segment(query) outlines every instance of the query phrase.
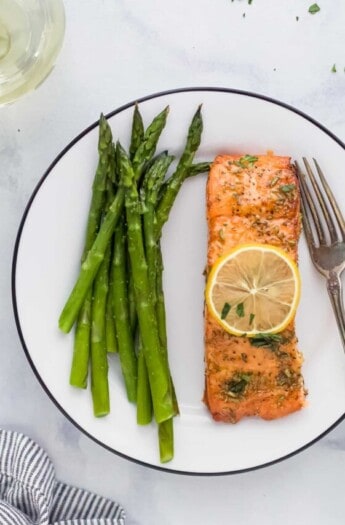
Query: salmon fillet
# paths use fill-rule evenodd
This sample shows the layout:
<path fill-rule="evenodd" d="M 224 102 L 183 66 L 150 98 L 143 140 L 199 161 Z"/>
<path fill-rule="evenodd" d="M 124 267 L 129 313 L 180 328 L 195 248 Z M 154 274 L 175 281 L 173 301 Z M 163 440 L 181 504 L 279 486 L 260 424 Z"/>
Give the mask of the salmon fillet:
<path fill-rule="evenodd" d="M 234 155 L 220 155 L 215 160 L 210 171 L 207 186 L 207 216 L 209 236 L 207 262 L 207 273 L 218 258 L 239 244 L 252 243 L 270 244 L 281 248 L 297 262 L 297 244 L 300 232 L 300 201 L 297 178 L 289 157 L 266 155 L 255 157 L 242 157 Z M 255 343 L 249 338 L 231 335 L 212 317 L 205 305 L 205 389 L 204 400 L 215 420 L 234 423 L 246 416 L 257 416 L 269 420 L 284 416 L 300 409 L 304 405 L 306 393 L 301 370 L 303 359 L 297 348 L 297 340 L 293 321 L 281 334 L 278 341 Z"/>

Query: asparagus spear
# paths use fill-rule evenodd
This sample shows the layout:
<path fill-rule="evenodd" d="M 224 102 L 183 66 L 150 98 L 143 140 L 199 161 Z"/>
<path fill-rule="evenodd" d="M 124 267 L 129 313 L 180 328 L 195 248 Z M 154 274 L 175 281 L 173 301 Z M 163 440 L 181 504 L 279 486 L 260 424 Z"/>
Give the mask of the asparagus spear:
<path fill-rule="evenodd" d="M 187 177 L 189 178 L 209 171 L 211 166 L 211 162 L 199 162 L 201 163 L 192 164 L 189 169 Z"/>
<path fill-rule="evenodd" d="M 140 425 L 146 425 L 150 423 L 152 419 L 152 399 L 151 395 L 149 379 L 144 355 L 143 350 L 142 343 L 139 335 L 138 352 L 138 383 L 137 406 L 137 423 Z"/>
<path fill-rule="evenodd" d="M 93 188 L 87 227 L 85 243 L 82 259 L 84 261 L 93 243 L 100 225 L 102 212 L 105 199 L 107 179 L 110 161 L 110 152 L 112 137 L 111 129 L 102 113 L 99 124 L 99 139 L 98 144 L 99 160 L 93 184 Z M 87 386 L 90 346 L 91 312 L 92 291 L 90 289 L 87 294 L 80 310 L 76 326 L 72 364 L 70 374 L 70 384 L 75 387 L 86 388 Z"/>
<path fill-rule="evenodd" d="M 144 128 L 143 120 L 139 110 L 138 104 L 136 102 L 133 115 L 132 124 L 131 141 L 129 151 L 131 161 L 134 157 L 139 147 L 144 140 L 145 135 Z"/>
<path fill-rule="evenodd" d="M 139 208 L 139 196 L 135 181 L 135 174 L 125 150 L 120 146 L 120 159 L 121 179 L 126 191 L 126 198 L 125 202 L 126 208 L 128 247 L 134 284 L 137 312 L 145 359 L 149 376 L 155 419 L 159 423 L 172 417 L 174 412 L 170 391 L 170 377 L 166 363 L 161 354 L 156 317 L 149 282 L 147 265 L 145 255 Z"/>
<path fill-rule="evenodd" d="M 108 379 L 108 365 L 106 349 L 105 332 L 105 319 L 108 288 L 108 274 L 110 258 L 110 245 L 106 251 L 104 259 L 100 267 L 93 286 L 92 315 L 91 344 L 91 386 L 94 414 L 97 417 L 103 416 L 109 413 L 110 409 Z"/>
<path fill-rule="evenodd" d="M 187 139 L 184 151 L 177 166 L 176 170 L 167 182 L 166 190 L 163 194 L 157 210 L 157 230 L 160 231 L 167 220 L 169 216 L 170 211 L 181 186 L 187 177 L 193 161 L 196 152 L 200 144 L 203 125 L 201 113 L 201 106 L 199 106 L 193 118 L 189 128 Z"/>
<path fill-rule="evenodd" d="M 145 167 L 150 161 L 152 159 L 155 152 L 158 140 L 162 130 L 165 126 L 167 117 L 169 112 L 169 107 L 166 107 L 153 121 L 148 127 L 145 133 L 143 142 L 139 146 L 134 156 L 132 163 L 133 168 L 135 175 L 135 179 L 138 181 L 140 177 L 143 172 Z"/>
<path fill-rule="evenodd" d="M 71 329 L 77 317 L 84 300 L 102 262 L 107 247 L 123 209 L 125 198 L 125 189 L 120 186 L 96 237 L 82 265 L 78 278 L 72 291 L 63 309 L 59 319 L 59 327 L 63 332 L 68 333 Z M 168 112 L 167 108 L 155 117 L 145 133 L 144 140 L 138 149 L 133 160 L 135 179 L 139 180 L 146 163 L 150 161 L 154 155 L 159 138 L 163 129 L 164 129 Z"/>
<path fill-rule="evenodd" d="M 105 328 L 106 349 L 108 353 L 117 353 L 118 351 L 113 306 L 113 291 L 114 285 L 112 260 L 114 244 L 113 239 L 111 239 L 108 248 L 110 250 L 109 271 L 109 288 L 107 298 Z M 108 179 L 107 184 L 107 207 L 109 207 L 113 200 L 115 195 L 115 188 L 117 187 L 118 183 L 116 176 L 116 149 L 113 143 L 112 146 L 112 166 L 111 175 Z"/>
<path fill-rule="evenodd" d="M 127 270 L 128 278 L 128 292 L 129 312 L 130 325 L 134 336 L 137 324 L 137 316 L 136 312 L 135 303 L 134 291 L 132 274 L 130 270 L 130 265 L 128 260 L 128 272 Z M 155 158 L 150 161 L 146 166 L 145 173 L 149 172 L 151 169 L 155 169 L 155 164 L 159 162 L 162 156 L 167 156 L 167 152 L 163 152 Z M 147 206 L 143 202 L 143 207 Z M 146 174 L 145 177 L 146 179 Z"/>
<path fill-rule="evenodd" d="M 129 322 L 133 339 L 135 335 L 137 325 L 137 316 L 135 304 L 135 300 L 134 285 L 131 271 L 129 261 L 128 262 L 127 266 L 128 284 L 128 304 L 129 318 Z"/>
<path fill-rule="evenodd" d="M 173 422 L 172 418 L 159 424 L 158 428 L 159 444 L 160 458 L 161 464 L 172 460 L 174 455 L 174 441 Z"/>
<path fill-rule="evenodd" d="M 162 282 L 163 263 L 160 249 L 157 245 L 157 240 L 160 236 L 162 227 L 165 221 L 158 225 L 155 216 L 155 210 L 160 184 L 154 187 L 155 179 L 148 174 L 146 187 L 147 198 L 144 219 L 145 245 L 149 270 L 150 284 L 157 292 L 154 296 L 156 308 L 159 335 L 162 351 L 166 360 L 168 361 L 164 296 Z M 201 140 L 197 136 L 199 132 L 201 137 L 202 126 L 200 108 L 194 118 L 190 127 L 186 148 L 175 174 L 177 180 L 176 186 L 169 184 L 168 197 L 165 202 L 169 204 L 164 209 L 166 220 L 184 178 L 209 170 L 209 163 L 202 163 L 189 166 L 187 170 L 184 166 L 192 162 L 196 150 Z M 172 418 L 159 424 L 159 445 L 161 462 L 171 461 L 174 453 L 173 422 Z M 140 391 L 144 390 L 145 368 L 139 355 L 139 377 Z M 137 421 L 143 423 L 148 422 L 149 418 L 145 419 L 141 414 L 148 415 L 141 403 L 137 415 Z M 178 407 L 172 381 L 171 384 L 171 391 L 175 409 L 175 413 L 178 413 Z M 156 191 L 151 191 L 153 186 Z M 145 401 L 149 402 L 146 396 Z"/>
<path fill-rule="evenodd" d="M 131 141 L 129 150 L 131 159 L 133 159 L 138 148 L 143 141 L 145 133 L 144 128 L 143 120 L 139 110 L 138 104 L 136 102 L 134 109 L 132 123 Z M 109 327 L 109 334 L 108 351 L 118 351 L 115 335 L 115 328 L 113 335 L 112 331 L 112 327 L 115 327 L 114 323 L 108 322 L 108 320 L 113 314 L 113 300 L 114 296 L 113 283 L 113 266 L 112 264 L 109 298 L 107 310 L 107 326 Z M 133 284 L 129 264 L 127 264 L 128 287 L 127 291 L 128 299 L 128 307 L 129 321 L 133 337 L 134 337 L 136 324 L 136 316 Z"/>
<path fill-rule="evenodd" d="M 158 327 L 159 337 L 164 358 L 168 361 L 168 353 L 167 340 L 166 323 L 165 304 L 163 286 L 163 262 L 160 244 L 157 253 L 157 264 L 156 287 L 157 300 L 156 309 Z M 173 458 L 174 452 L 173 419 L 162 422 L 159 426 L 158 429 L 160 461 L 164 463 L 169 461 Z M 175 415 L 179 413 L 178 405 L 173 382 L 171 378 L 170 382 L 171 392 L 173 401 L 174 411 Z"/>
<path fill-rule="evenodd" d="M 91 318 L 92 288 L 90 289 L 85 297 L 84 302 L 78 316 L 76 329 L 74 337 L 74 341 L 73 354 L 69 380 L 70 385 L 79 388 L 87 389 L 89 364 L 90 348 Z"/>
<path fill-rule="evenodd" d="M 143 121 L 139 108 L 138 104 L 136 102 L 134 109 L 132 123 L 131 141 L 129 151 L 130 159 L 133 160 L 137 151 L 139 147 L 145 139 L 145 133 Z M 131 329 L 134 338 L 136 328 L 137 320 L 135 305 L 133 282 L 129 261 L 127 261 L 128 289 L 128 296 L 129 318 Z"/>
<path fill-rule="evenodd" d="M 148 174 L 146 180 L 146 211 L 144 214 L 144 222 L 145 244 L 149 274 L 149 278 L 151 289 L 154 290 L 153 297 L 154 305 L 156 310 L 158 331 L 161 351 L 168 367 L 167 343 L 165 317 L 164 298 L 162 283 L 162 258 L 160 248 L 157 241 L 157 223 L 155 210 L 157 203 L 160 188 L 165 174 L 174 157 L 168 157 L 162 159 L 162 167 L 161 172 Z M 162 463 L 170 461 L 173 457 L 174 453 L 173 424 L 173 418 L 171 418 L 158 424 L 158 429 L 160 460 Z M 170 377 L 170 392 L 172 396 L 174 409 L 174 415 L 178 412 L 177 401 Z M 143 367 L 141 384 L 145 382 L 145 367 Z M 141 415 L 138 409 L 137 414 L 137 421 Z M 159 304 L 158 297 L 157 293 L 159 293 Z M 143 385 L 140 389 L 144 390 Z"/>
<path fill-rule="evenodd" d="M 193 158 L 200 143 L 202 130 L 201 106 L 199 107 L 193 119 L 189 129 L 186 146 L 175 172 L 168 181 L 162 195 L 161 199 L 157 212 L 156 241 L 161 235 L 162 227 L 167 220 L 171 209 L 181 185 L 187 177 L 209 169 L 207 163 L 192 165 Z M 157 303 L 156 307 L 159 335 L 161 346 L 165 359 L 168 361 L 166 328 L 165 305 L 162 279 L 163 269 L 162 255 L 160 249 L 157 250 L 157 267 L 156 274 L 157 296 Z M 160 461 L 164 463 L 170 461 L 173 457 L 174 453 L 173 420 L 171 419 L 161 423 L 158 429 L 160 457 Z M 171 382 L 171 393 L 174 405 L 175 413 L 178 413 L 178 406 L 172 380 Z"/>
<path fill-rule="evenodd" d="M 188 172 L 187 178 L 191 178 L 200 174 L 205 173 L 209 171 L 211 166 L 211 162 L 199 162 L 201 163 L 192 164 L 189 169 Z M 160 200 L 167 189 L 169 185 L 169 181 L 165 181 L 162 185 L 160 192 Z"/>
<path fill-rule="evenodd" d="M 106 348 L 108 353 L 118 353 L 118 347 L 115 328 L 115 322 L 113 306 L 114 282 L 113 271 L 113 267 L 110 262 L 109 275 L 109 287 L 107 299 L 106 314 L 106 325 L 105 329 L 106 333 Z M 110 259 L 112 259 L 112 249 L 111 251 L 111 255 Z"/>
<path fill-rule="evenodd" d="M 145 247 L 149 276 L 149 283 L 152 291 L 154 306 L 156 303 L 156 278 L 157 256 L 157 223 L 155 210 L 157 203 L 159 192 L 165 175 L 174 158 L 173 156 L 169 156 L 166 152 L 163 152 L 156 162 L 146 174 L 143 187 L 142 198 L 145 210 L 143 217 Z"/>
<path fill-rule="evenodd" d="M 142 204 L 145 211 L 143 215 L 144 233 L 144 240 L 145 250 L 148 268 L 148 274 L 149 284 L 152 295 L 152 302 L 155 309 L 156 304 L 156 278 L 157 256 L 157 244 L 155 236 L 156 225 L 155 208 L 158 196 L 159 190 L 165 175 L 174 157 L 167 155 L 167 152 L 163 152 L 151 166 L 145 175 L 142 194 Z M 138 375 L 137 424 L 144 425 L 150 423 L 152 415 L 152 402 L 150 392 L 149 380 L 141 342 L 139 338 Z"/>
<path fill-rule="evenodd" d="M 94 413 L 97 417 L 107 415 L 110 410 L 108 378 L 107 345 L 109 341 L 112 345 L 111 337 L 115 338 L 114 320 L 107 317 L 108 312 L 109 304 L 109 293 L 111 269 L 112 243 L 110 242 L 106 249 L 105 255 L 95 279 L 93 287 L 92 312 L 91 345 L 91 385 Z M 112 144 L 110 158 L 110 162 L 107 179 L 107 195 L 104 214 L 114 198 L 115 160 L 115 150 Z"/>
<path fill-rule="evenodd" d="M 113 265 L 113 276 L 115 285 L 113 292 L 113 304 L 118 347 L 122 371 L 125 382 L 128 400 L 135 403 L 137 396 L 137 362 L 129 317 L 127 287 L 126 262 L 126 243 L 125 224 L 122 218 L 116 228 L 115 235 Z"/>

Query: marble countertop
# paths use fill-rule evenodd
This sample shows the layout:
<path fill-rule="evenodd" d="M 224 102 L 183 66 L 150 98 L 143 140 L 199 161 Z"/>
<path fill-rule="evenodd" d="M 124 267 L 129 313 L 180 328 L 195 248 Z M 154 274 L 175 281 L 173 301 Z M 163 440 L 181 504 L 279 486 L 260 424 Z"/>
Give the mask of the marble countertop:
<path fill-rule="evenodd" d="M 188 86 L 219 86 L 248 90 L 276 98 L 294 106 L 321 122 L 341 139 L 345 140 L 345 68 L 344 48 L 345 3 L 341 0 L 319 0 L 321 11 L 313 16 L 307 12 L 312 0 L 254 0 L 250 6 L 246 0 L 175 0 L 169 3 L 156 0 L 82 0 L 65 0 L 67 25 L 64 45 L 53 72 L 37 90 L 12 105 L 0 108 L 0 195 L 2 220 L 0 226 L 0 338 L 0 426 L 26 433 L 41 444 L 53 459 L 59 478 L 118 500 L 126 508 L 128 525 L 158 525 L 235 523 L 239 525 L 309 523 L 316 525 L 338 525 L 344 521 L 343 489 L 345 485 L 345 422 L 313 446 L 288 460 L 264 469 L 239 475 L 210 478 L 181 476 L 148 469 L 119 457 L 102 448 L 81 433 L 59 411 L 40 386 L 25 357 L 16 331 L 11 302 L 11 262 L 17 229 L 29 196 L 46 168 L 64 146 L 85 127 L 97 119 L 100 111 L 107 112 L 131 100 L 157 91 Z M 336 63 L 337 73 L 330 71 Z"/>

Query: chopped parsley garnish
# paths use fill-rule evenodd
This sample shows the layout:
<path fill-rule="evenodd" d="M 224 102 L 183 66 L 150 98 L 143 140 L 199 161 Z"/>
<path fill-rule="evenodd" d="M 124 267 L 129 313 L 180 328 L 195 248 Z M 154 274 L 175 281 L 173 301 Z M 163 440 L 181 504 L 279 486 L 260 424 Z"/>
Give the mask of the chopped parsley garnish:
<path fill-rule="evenodd" d="M 287 184 L 285 185 L 281 185 L 279 188 L 280 191 L 284 193 L 289 193 L 297 188 L 295 184 Z"/>
<path fill-rule="evenodd" d="M 251 313 L 250 314 L 249 321 L 249 325 L 250 325 L 252 324 L 255 317 L 255 314 Z"/>
<path fill-rule="evenodd" d="M 246 168 L 248 165 L 252 166 L 258 159 L 258 157 L 249 155 L 248 154 L 241 157 L 238 161 L 234 161 L 234 164 L 242 168 Z"/>
<path fill-rule="evenodd" d="M 260 333 L 258 334 L 253 336 L 249 338 L 250 342 L 252 346 L 260 348 L 261 347 L 266 347 L 272 349 L 270 350 L 275 350 L 279 344 L 283 342 L 283 338 L 281 335 L 275 334 L 270 334 Z"/>
<path fill-rule="evenodd" d="M 221 319 L 224 320 L 227 316 L 231 309 L 231 305 L 227 302 L 225 302 L 222 309 L 221 314 Z"/>
<path fill-rule="evenodd" d="M 331 71 L 331 72 L 336 73 L 337 72 L 336 65 L 337 64 L 333 64 Z"/>
<path fill-rule="evenodd" d="M 248 0 L 248 4 L 251 5 L 253 0 Z"/>
<path fill-rule="evenodd" d="M 236 398 L 244 394 L 246 388 L 251 379 L 251 375 L 243 373 L 236 373 L 231 380 L 227 381 L 224 385 L 224 389 L 227 395 L 231 397 Z"/>
<path fill-rule="evenodd" d="M 236 309 L 236 313 L 238 316 L 239 317 L 244 317 L 245 313 L 244 310 L 244 306 L 243 302 L 238 304 L 237 303 Z"/>
<path fill-rule="evenodd" d="M 320 11 L 320 8 L 317 3 L 315 3 L 311 5 L 308 10 L 310 14 L 315 14 Z"/>

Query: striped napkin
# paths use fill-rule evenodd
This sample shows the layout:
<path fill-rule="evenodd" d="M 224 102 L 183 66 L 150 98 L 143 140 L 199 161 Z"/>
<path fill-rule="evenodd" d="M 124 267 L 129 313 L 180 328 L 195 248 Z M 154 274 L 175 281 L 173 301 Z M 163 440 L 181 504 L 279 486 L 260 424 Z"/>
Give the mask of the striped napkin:
<path fill-rule="evenodd" d="M 125 514 L 123 509 L 118 503 L 84 490 L 67 485 L 56 480 L 53 466 L 49 458 L 43 449 L 25 435 L 10 431 L 0 430 L 0 525 L 125 525 Z"/>

